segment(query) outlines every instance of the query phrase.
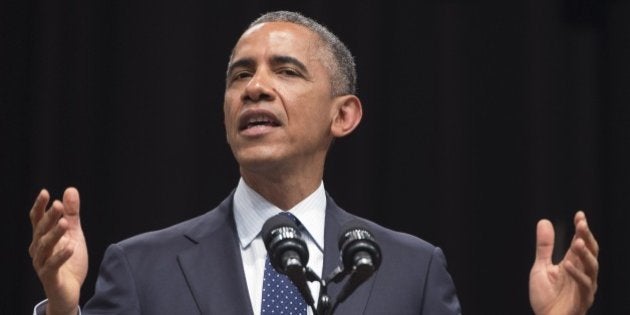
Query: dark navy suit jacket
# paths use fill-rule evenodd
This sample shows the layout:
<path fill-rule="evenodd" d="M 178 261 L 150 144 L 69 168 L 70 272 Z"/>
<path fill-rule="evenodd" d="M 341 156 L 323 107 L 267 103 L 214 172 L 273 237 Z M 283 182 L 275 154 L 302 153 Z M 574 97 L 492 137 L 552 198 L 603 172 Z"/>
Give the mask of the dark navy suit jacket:
<path fill-rule="evenodd" d="M 216 208 L 200 216 L 165 229 L 141 234 L 108 247 L 103 259 L 95 289 L 95 294 L 82 309 L 82 314 L 131 314 L 164 315 L 196 314 L 247 315 L 253 313 L 241 260 L 238 239 L 232 209 L 232 194 Z M 328 196 L 325 220 L 324 276 L 328 275 L 340 262 L 337 238 L 344 223 L 356 219 L 363 221 L 381 247 L 383 261 L 378 271 L 337 307 L 335 314 L 375 314 L 392 315 L 415 314 L 460 314 L 460 308 L 453 282 L 446 268 L 446 261 L 440 249 L 416 237 L 387 229 L 369 221 L 361 219 L 339 208 Z M 328 292 L 333 299 L 341 289 L 343 283 L 328 285 Z"/>

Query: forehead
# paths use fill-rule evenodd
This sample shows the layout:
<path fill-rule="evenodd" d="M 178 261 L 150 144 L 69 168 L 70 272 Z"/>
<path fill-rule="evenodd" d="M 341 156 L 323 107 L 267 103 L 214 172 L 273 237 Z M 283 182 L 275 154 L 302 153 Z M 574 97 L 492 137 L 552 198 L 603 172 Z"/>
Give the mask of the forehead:
<path fill-rule="evenodd" d="M 305 61 L 313 59 L 319 59 L 318 56 L 323 55 L 323 46 L 318 35 L 305 27 L 297 24 L 286 22 L 266 22 L 254 26 L 245 31 L 235 46 L 232 56 L 232 60 L 243 58 L 252 58 L 259 54 L 276 55 L 286 55 L 296 57 Z"/>

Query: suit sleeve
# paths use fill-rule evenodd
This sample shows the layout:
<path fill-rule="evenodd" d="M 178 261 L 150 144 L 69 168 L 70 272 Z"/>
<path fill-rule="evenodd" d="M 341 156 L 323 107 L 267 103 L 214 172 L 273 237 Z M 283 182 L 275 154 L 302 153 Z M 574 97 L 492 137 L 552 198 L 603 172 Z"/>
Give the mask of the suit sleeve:
<path fill-rule="evenodd" d="M 82 311 L 84 315 L 97 314 L 141 314 L 139 305 L 137 292 L 133 274 L 123 251 L 119 245 L 113 244 L 108 247 L 103 258 L 96 283 L 94 296 L 87 302 Z"/>
<path fill-rule="evenodd" d="M 425 290 L 425 295 L 423 300 L 422 315 L 432 315 L 461 314 L 461 310 L 454 283 L 450 275 L 447 270 L 447 266 L 446 259 L 441 249 L 436 247 L 433 252 L 431 261 L 427 273 L 427 278 Z"/>

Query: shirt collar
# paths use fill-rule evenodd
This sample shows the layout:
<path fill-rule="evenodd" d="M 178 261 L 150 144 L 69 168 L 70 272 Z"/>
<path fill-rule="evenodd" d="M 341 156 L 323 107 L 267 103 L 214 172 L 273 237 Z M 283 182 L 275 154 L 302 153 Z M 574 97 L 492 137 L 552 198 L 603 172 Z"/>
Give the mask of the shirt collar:
<path fill-rule="evenodd" d="M 267 220 L 273 216 L 282 212 L 282 210 L 268 201 L 246 184 L 241 177 L 234 194 L 234 217 L 241 247 L 244 248 L 248 247 L 255 238 L 260 234 L 262 227 Z M 289 210 L 302 224 L 317 246 L 323 251 L 326 198 L 323 182 L 322 181 L 318 188 L 310 195 Z"/>

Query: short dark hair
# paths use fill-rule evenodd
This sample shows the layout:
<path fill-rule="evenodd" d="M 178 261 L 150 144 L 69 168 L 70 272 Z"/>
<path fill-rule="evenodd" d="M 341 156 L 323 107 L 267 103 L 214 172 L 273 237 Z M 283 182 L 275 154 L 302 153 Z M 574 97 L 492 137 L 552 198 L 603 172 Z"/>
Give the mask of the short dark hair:
<path fill-rule="evenodd" d="M 334 96 L 356 93 L 356 83 L 357 77 L 354 59 L 350 51 L 344 43 L 334 34 L 323 25 L 318 22 L 299 13 L 288 11 L 275 11 L 264 14 L 252 22 L 248 27 L 248 29 L 256 25 L 268 22 L 287 22 L 303 26 L 310 30 L 319 36 L 326 49 L 330 53 L 329 62 L 325 62 L 331 76 L 331 91 Z"/>

